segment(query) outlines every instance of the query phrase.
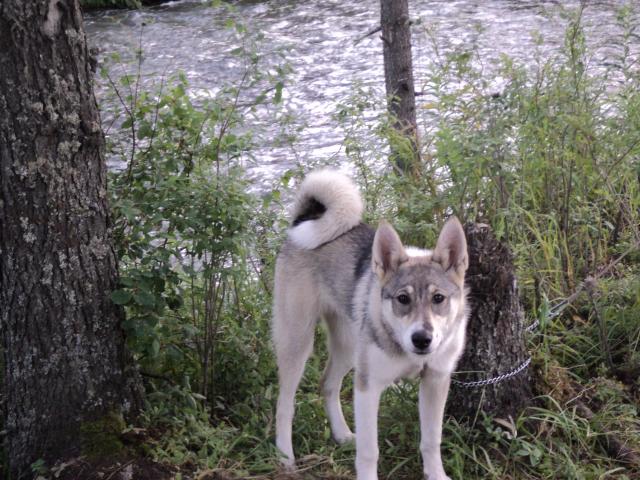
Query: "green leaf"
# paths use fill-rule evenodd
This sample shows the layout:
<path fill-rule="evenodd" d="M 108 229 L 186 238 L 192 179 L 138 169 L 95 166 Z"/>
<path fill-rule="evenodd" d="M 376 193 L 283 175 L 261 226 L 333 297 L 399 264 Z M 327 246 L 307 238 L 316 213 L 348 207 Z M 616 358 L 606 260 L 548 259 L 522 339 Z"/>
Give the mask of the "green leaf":
<path fill-rule="evenodd" d="M 275 104 L 279 104 L 282 100 L 283 82 L 277 82 L 275 89 L 274 102 Z"/>
<path fill-rule="evenodd" d="M 124 290 L 116 290 L 111 293 L 111 298 L 113 302 L 119 305 L 125 305 L 129 303 L 132 297 L 131 291 Z"/>
<path fill-rule="evenodd" d="M 150 124 L 149 123 L 145 121 L 139 126 L 137 133 L 138 138 L 141 139 L 147 138 L 152 136 L 153 135 L 153 131 Z"/>
<path fill-rule="evenodd" d="M 135 281 L 133 278 L 126 276 L 122 276 L 121 278 L 120 276 L 119 282 L 123 285 L 127 287 L 133 287 L 135 283 Z"/>
<path fill-rule="evenodd" d="M 147 307 L 153 307 L 155 304 L 155 296 L 151 293 L 147 291 L 143 290 L 136 293 L 133 297 L 135 302 L 139 305 Z"/>

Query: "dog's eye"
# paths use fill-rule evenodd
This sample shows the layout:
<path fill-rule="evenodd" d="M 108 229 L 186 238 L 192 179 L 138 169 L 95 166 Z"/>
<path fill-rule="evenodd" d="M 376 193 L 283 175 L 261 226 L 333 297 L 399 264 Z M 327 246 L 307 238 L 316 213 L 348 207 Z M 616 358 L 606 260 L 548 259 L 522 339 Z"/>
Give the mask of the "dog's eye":
<path fill-rule="evenodd" d="M 437 293 L 432 297 L 432 301 L 434 304 L 438 304 L 442 303 L 445 299 L 444 295 Z"/>
<path fill-rule="evenodd" d="M 397 296 L 397 301 L 402 304 L 404 305 L 408 305 L 409 304 L 411 300 L 409 296 L 408 295 L 403 293 Z"/>

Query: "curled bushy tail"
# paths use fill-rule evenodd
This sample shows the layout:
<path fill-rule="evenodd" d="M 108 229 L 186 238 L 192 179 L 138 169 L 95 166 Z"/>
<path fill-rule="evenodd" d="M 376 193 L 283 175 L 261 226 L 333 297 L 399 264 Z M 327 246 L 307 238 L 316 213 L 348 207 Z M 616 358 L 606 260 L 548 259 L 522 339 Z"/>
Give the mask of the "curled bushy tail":
<path fill-rule="evenodd" d="M 292 212 L 292 225 L 289 231 L 289 237 L 294 244 L 300 248 L 307 249 L 313 249 L 334 239 L 359 224 L 363 210 L 363 203 L 358 189 L 349 177 L 339 172 L 331 170 L 319 170 L 307 175 L 300 187 Z"/>

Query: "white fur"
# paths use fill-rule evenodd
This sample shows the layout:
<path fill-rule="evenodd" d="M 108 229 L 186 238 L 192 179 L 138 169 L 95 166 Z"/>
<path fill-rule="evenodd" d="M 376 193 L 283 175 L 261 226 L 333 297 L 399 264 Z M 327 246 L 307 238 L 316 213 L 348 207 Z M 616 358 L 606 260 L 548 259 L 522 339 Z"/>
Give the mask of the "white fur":
<path fill-rule="evenodd" d="M 310 250 L 331 240 L 351 229 L 360 222 L 364 206 L 358 188 L 349 177 L 335 170 L 319 170 L 309 174 L 301 184 L 297 198 L 292 211 L 292 218 L 296 218 L 301 212 L 309 198 L 314 198 L 325 206 L 327 210 L 320 219 L 303 222 L 289 230 L 289 237 L 294 244 L 300 248 Z"/>
<path fill-rule="evenodd" d="M 374 345 L 359 345 L 364 348 L 358 354 L 365 357 L 371 373 L 366 390 L 356 387 L 354 391 L 354 412 L 356 428 L 356 468 L 358 480 L 378 480 L 377 465 L 379 455 L 378 442 L 378 410 L 381 393 L 391 384 L 401 378 L 414 377 L 422 372 L 419 407 L 421 430 L 421 439 L 420 448 L 423 459 L 423 470 L 425 479 L 434 480 L 448 480 L 443 467 L 440 452 L 444 407 L 448 391 L 450 374 L 431 370 L 429 366 L 435 359 L 430 355 L 420 357 L 416 355 L 401 357 L 391 356 Z"/>
<path fill-rule="evenodd" d="M 464 348 L 467 321 L 459 322 L 442 340 L 434 354 L 428 357 L 427 364 L 431 370 L 448 374 L 452 373 L 455 369 L 458 360 Z M 461 306 L 459 302 L 451 298 L 451 309 L 459 315 Z M 462 308 L 467 309 L 466 303 Z"/>
<path fill-rule="evenodd" d="M 406 254 L 410 257 L 419 257 L 423 256 L 430 257 L 432 256 L 432 252 L 431 250 L 410 246 L 404 246 Z"/>

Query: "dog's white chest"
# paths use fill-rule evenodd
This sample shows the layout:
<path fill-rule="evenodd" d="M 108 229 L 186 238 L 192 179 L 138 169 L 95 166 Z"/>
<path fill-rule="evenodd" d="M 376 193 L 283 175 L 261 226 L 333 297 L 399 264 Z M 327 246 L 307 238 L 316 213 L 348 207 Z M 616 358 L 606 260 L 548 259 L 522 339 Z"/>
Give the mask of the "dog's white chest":
<path fill-rule="evenodd" d="M 408 378 L 414 378 L 421 372 L 424 367 L 424 362 L 418 362 L 408 357 L 391 356 L 376 346 L 371 346 L 367 350 L 366 355 L 365 364 L 360 366 L 366 368 L 369 379 L 378 385 L 385 387 L 401 379 Z M 356 368 L 361 365 L 357 365 Z"/>

